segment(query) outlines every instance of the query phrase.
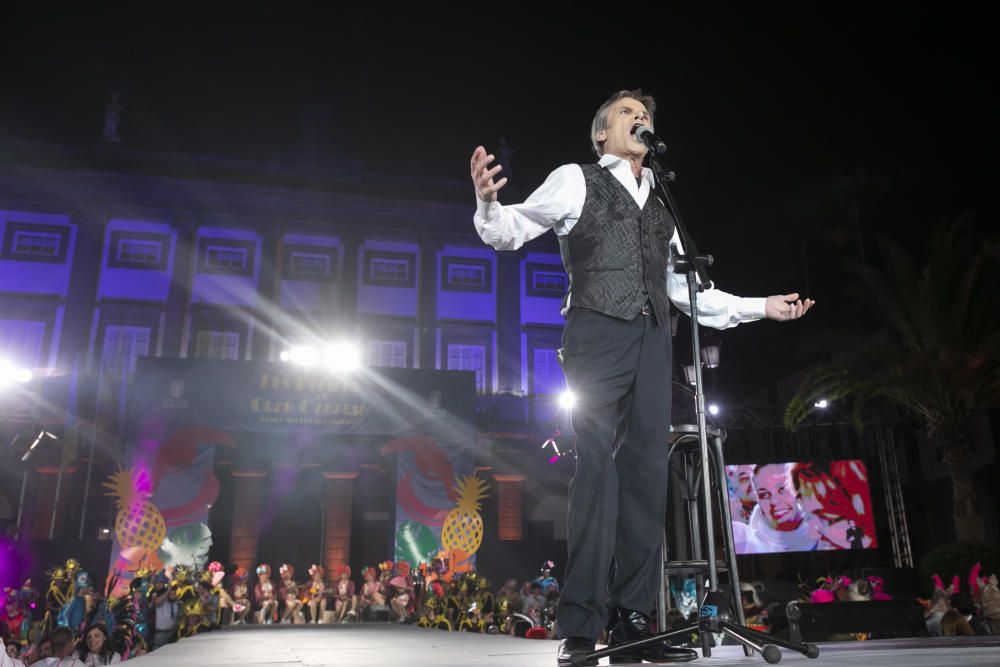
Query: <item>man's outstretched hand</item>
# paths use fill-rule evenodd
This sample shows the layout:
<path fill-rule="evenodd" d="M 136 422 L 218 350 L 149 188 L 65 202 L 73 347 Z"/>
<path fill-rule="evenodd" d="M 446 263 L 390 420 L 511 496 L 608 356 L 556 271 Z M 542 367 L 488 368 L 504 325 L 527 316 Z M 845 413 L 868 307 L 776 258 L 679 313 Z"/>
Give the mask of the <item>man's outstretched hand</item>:
<path fill-rule="evenodd" d="M 803 316 L 816 302 L 810 299 L 801 300 L 798 293 L 784 295 L 776 295 L 767 297 L 765 305 L 765 314 L 768 319 L 779 321 L 785 321 L 797 319 Z"/>
<path fill-rule="evenodd" d="M 477 197 L 487 203 L 497 201 L 497 193 L 506 183 L 508 179 L 504 176 L 494 183 L 493 177 L 502 170 L 502 165 L 497 165 L 491 168 L 488 165 L 494 161 L 494 155 L 487 153 L 484 147 L 478 145 L 471 157 L 471 174 L 475 187 Z"/>

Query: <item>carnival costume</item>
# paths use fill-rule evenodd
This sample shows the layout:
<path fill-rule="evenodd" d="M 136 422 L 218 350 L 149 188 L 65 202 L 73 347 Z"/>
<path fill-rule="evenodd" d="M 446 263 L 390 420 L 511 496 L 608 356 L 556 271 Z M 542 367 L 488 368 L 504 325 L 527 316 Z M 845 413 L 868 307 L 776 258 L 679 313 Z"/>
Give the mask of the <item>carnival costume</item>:
<path fill-rule="evenodd" d="M 295 623 L 297 618 L 299 622 L 304 622 L 304 617 L 301 612 L 302 602 L 299 598 L 299 586 L 294 580 L 294 567 L 287 563 L 280 566 L 279 573 L 282 581 L 282 585 L 279 592 L 280 597 L 284 602 L 284 610 L 281 617 L 281 623 Z"/>
<path fill-rule="evenodd" d="M 271 571 L 270 565 L 262 564 L 257 567 L 256 571 L 258 578 L 258 582 L 255 587 L 255 600 L 258 607 L 258 618 L 257 622 L 261 624 L 272 624 L 277 613 L 278 603 L 273 583 L 270 581 Z"/>
<path fill-rule="evenodd" d="M 234 573 L 234 581 L 232 586 L 231 597 L 233 605 L 233 624 L 244 624 L 251 610 L 251 602 L 249 596 L 249 589 L 248 585 L 249 573 L 244 567 L 238 567 Z"/>
<path fill-rule="evenodd" d="M 323 567 L 316 564 L 312 564 L 308 571 L 311 578 L 306 597 L 306 604 L 310 612 L 310 622 L 316 624 L 320 623 L 323 619 L 326 609 L 326 585 L 324 581 L 324 576 L 325 572 Z"/>
<path fill-rule="evenodd" d="M 345 622 L 352 617 L 356 617 L 357 613 L 355 609 L 357 604 L 357 600 L 354 582 L 350 580 L 351 570 L 348 565 L 340 565 L 338 568 L 338 580 L 333 586 L 333 598 L 335 603 L 334 618 L 334 622 Z"/>
<path fill-rule="evenodd" d="M 362 571 L 362 575 L 364 582 L 358 602 L 358 612 L 360 620 L 371 620 L 373 613 L 382 610 L 386 609 L 385 600 L 382 582 L 377 579 L 378 574 L 375 568 L 371 567 L 365 567 Z"/>

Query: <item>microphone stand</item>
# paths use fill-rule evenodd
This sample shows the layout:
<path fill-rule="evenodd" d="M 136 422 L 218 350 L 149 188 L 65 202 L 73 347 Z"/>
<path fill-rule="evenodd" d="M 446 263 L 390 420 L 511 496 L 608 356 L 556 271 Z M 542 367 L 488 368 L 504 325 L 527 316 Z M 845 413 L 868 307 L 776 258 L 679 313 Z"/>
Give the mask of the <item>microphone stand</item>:
<path fill-rule="evenodd" d="M 697 622 L 686 627 L 589 653 L 574 655 L 572 663 L 581 667 L 588 661 L 670 641 L 675 638 L 690 637 L 694 632 L 699 635 L 703 656 L 711 657 L 711 633 L 722 633 L 742 645 L 747 656 L 757 650 L 769 664 L 779 663 L 782 655 L 778 646 L 799 652 L 809 658 L 818 658 L 819 650 L 815 645 L 789 641 L 744 626 L 742 607 L 732 611 L 726 595 L 718 590 L 718 571 L 715 550 L 715 532 L 713 520 L 711 474 L 700 350 L 699 326 L 697 319 L 697 295 L 712 285 L 706 269 L 714 263 L 712 255 L 702 255 L 688 232 L 668 185 L 675 177 L 674 172 L 664 170 L 655 155 L 666 150 L 647 134 L 642 138 L 649 146 L 649 165 L 653 173 L 655 191 L 674 218 L 677 231 L 687 254 L 674 255 L 673 272 L 686 274 L 691 315 L 691 341 L 695 372 L 695 403 L 702 475 L 701 483 L 704 519 L 705 559 L 708 579 Z M 727 549 L 734 554 L 734 544 L 727 503 L 722 502 L 722 528 Z M 730 580 L 733 587 L 739 589 L 738 574 L 730 571 Z M 693 535 L 692 540 L 698 540 L 701 536 Z M 720 486 L 724 480 L 716 480 Z"/>

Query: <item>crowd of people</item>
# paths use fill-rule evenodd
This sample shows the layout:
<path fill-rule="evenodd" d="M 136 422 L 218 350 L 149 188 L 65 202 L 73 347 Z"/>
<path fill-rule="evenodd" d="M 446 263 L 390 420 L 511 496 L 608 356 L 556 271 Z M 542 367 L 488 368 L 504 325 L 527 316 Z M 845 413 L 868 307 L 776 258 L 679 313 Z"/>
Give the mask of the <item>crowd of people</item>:
<path fill-rule="evenodd" d="M 25 665 L 104 665 L 124 661 L 193 635 L 226 626 L 249 624 L 323 624 L 367 621 L 409 623 L 431 628 L 544 638 L 554 637 L 554 616 L 560 587 L 551 573 L 554 564 L 547 560 L 537 578 L 520 584 L 512 578 L 494 592 L 488 579 L 474 571 L 456 573 L 452 571 L 445 553 L 415 569 L 406 561 L 387 561 L 361 569 L 361 587 L 356 586 L 350 566 L 340 565 L 330 580 L 322 566 L 312 564 L 305 579 L 297 579 L 293 565 L 281 564 L 276 580 L 268 563 L 255 568 L 255 581 L 244 567 L 225 568 L 217 561 L 200 570 L 181 566 L 157 572 L 138 570 L 126 585 L 114 574 L 102 591 L 95 589 L 88 574 L 74 558 L 51 571 L 49 586 L 42 596 L 28 580 L 19 590 L 6 589 L 0 634 L 4 649 L 0 667 L 21 667 Z"/>

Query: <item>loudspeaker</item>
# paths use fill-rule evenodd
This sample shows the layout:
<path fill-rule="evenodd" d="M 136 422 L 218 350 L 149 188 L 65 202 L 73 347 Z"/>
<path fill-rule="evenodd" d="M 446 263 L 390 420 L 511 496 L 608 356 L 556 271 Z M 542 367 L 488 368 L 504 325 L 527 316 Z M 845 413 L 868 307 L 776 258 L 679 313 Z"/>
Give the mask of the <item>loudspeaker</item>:
<path fill-rule="evenodd" d="M 872 633 L 872 638 L 915 637 L 927 635 L 923 608 L 918 602 L 910 600 L 892 600 L 887 601 L 813 603 L 789 602 L 786 609 L 792 641 L 803 642 L 827 641 L 837 639 L 836 635 L 865 632 Z"/>

